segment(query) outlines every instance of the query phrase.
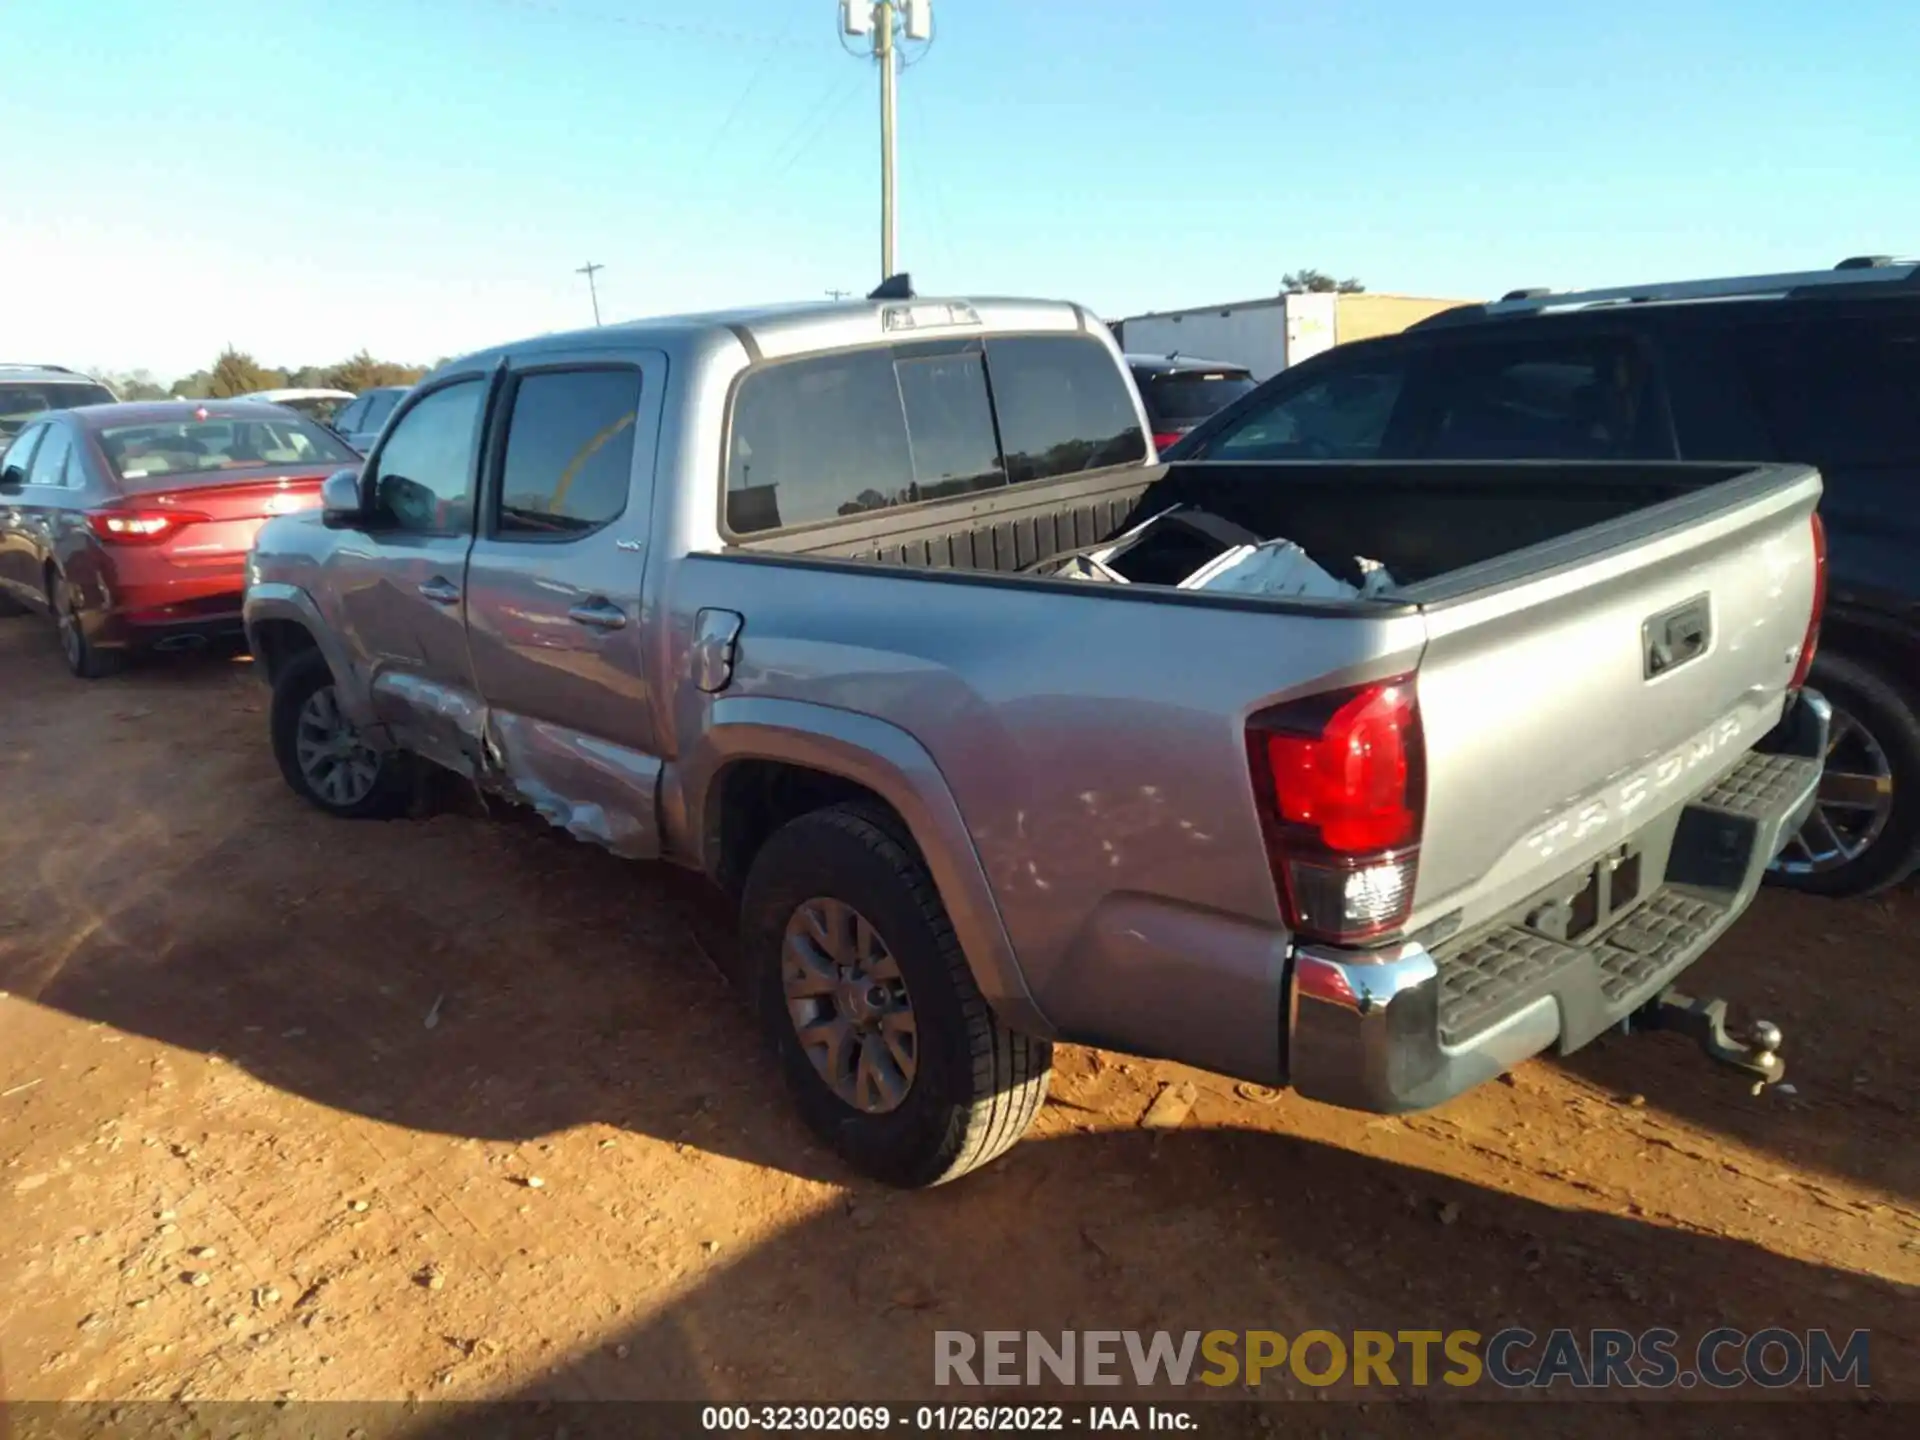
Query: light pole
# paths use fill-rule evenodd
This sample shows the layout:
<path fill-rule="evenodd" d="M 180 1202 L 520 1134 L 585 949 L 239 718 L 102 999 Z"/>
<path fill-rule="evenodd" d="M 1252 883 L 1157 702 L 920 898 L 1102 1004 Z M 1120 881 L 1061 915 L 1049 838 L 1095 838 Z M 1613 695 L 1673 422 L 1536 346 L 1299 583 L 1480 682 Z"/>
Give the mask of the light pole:
<path fill-rule="evenodd" d="M 585 275 L 589 284 L 595 327 L 600 326 L 601 322 L 597 301 L 597 287 L 595 281 L 596 273 L 605 268 L 604 265 L 588 262 L 574 272 Z"/>
<path fill-rule="evenodd" d="M 931 0 L 840 0 L 842 31 L 851 36 L 871 36 L 871 55 L 880 67 L 881 209 L 881 277 L 883 281 L 896 274 L 897 158 L 897 115 L 896 92 L 897 66 L 896 21 L 906 40 L 930 42 L 932 34 Z"/>

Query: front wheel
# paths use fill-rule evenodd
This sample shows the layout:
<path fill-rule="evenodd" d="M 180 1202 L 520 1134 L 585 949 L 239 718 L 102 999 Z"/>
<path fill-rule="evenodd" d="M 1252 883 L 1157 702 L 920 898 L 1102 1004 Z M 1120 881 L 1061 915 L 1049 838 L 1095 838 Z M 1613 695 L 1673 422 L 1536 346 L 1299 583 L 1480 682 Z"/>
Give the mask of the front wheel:
<path fill-rule="evenodd" d="M 915 1189 L 951 1180 L 994 1159 L 1020 1139 L 1045 1100 L 1052 1046 L 1001 1025 L 980 993 L 925 865 L 888 816 L 862 805 L 840 805 L 807 814 L 779 829 L 756 856 L 745 886 L 741 915 L 743 950 L 760 1010 L 779 1052 L 790 1089 L 807 1124 L 856 1170 L 887 1183 Z"/>
<path fill-rule="evenodd" d="M 1910 699 L 1868 668 L 1842 655 L 1821 655 L 1814 662 L 1808 684 L 1827 698 L 1834 710 L 1816 809 L 1772 864 L 1770 879 L 1778 885 L 1825 896 L 1846 897 L 1871 894 L 1904 880 L 1920 858 L 1920 724 Z"/>
<path fill-rule="evenodd" d="M 290 660 L 274 683 L 270 723 L 273 752 L 286 781 L 297 794 L 325 812 L 343 818 L 390 818 L 403 813 L 408 801 L 406 757 L 397 752 L 376 750 L 366 744 L 340 705 L 334 678 L 321 653 L 312 649 Z"/>

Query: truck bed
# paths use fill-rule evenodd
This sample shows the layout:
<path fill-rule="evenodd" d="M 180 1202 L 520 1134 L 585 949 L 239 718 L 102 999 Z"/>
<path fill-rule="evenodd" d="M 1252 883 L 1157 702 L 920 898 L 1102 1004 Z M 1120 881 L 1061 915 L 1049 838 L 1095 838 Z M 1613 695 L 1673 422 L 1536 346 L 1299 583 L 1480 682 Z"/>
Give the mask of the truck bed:
<path fill-rule="evenodd" d="M 1432 599 L 1461 587 L 1432 583 L 1749 476 L 1753 467 L 1726 464 L 1505 462 L 1195 463 L 984 494 L 967 501 L 869 517 L 821 530 L 786 534 L 747 546 L 751 550 L 995 574 L 1015 574 L 1065 551 L 1098 543 L 1178 504 L 1208 511 L 1268 539 L 1285 537 L 1323 561 L 1363 555 L 1383 562 L 1415 599 Z M 1649 523 L 1590 539 L 1619 544 L 1684 516 L 1655 515 Z M 1172 566 L 1160 580 L 1173 585 L 1192 567 Z"/>

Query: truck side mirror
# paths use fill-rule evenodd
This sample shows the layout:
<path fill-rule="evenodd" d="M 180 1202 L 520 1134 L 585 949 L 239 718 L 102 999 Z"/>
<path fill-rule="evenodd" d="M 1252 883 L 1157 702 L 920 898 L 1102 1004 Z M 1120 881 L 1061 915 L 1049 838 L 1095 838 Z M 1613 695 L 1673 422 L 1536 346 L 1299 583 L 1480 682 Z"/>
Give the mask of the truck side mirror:
<path fill-rule="evenodd" d="M 357 467 L 341 468 L 329 475 L 322 484 L 321 495 L 322 523 L 330 528 L 352 528 L 363 522 L 365 510 L 360 471 Z"/>

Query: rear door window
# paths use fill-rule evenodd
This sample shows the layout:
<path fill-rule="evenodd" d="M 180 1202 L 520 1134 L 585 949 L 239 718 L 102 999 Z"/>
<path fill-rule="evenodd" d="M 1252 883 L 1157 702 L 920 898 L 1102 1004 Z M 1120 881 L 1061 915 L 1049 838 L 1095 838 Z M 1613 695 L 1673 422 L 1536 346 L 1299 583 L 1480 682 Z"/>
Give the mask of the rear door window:
<path fill-rule="evenodd" d="M 1736 349 L 1744 358 L 1748 378 L 1782 459 L 1829 465 L 1920 461 L 1920 321 L 1876 318 L 1838 317 L 1800 323 L 1760 325 L 1746 331 Z"/>
<path fill-rule="evenodd" d="M 528 540 L 573 538 L 593 531 L 621 515 L 627 506 L 633 463 L 634 433 L 641 387 L 640 371 L 630 368 L 533 373 L 522 377 L 516 385 L 501 476 L 494 531 L 503 539 Z"/>
<path fill-rule="evenodd" d="M 1302 460 L 1363 460 L 1381 458 L 1388 453 L 1387 441 L 1406 380 L 1408 362 L 1405 356 L 1389 356 L 1345 368 L 1337 366 L 1319 372 L 1322 378 L 1277 388 L 1269 404 L 1252 403 L 1205 446 L 1205 457 L 1225 461 Z"/>
<path fill-rule="evenodd" d="M 1424 456 L 1438 459 L 1606 459 L 1634 457 L 1642 452 L 1648 386 L 1645 368 L 1635 347 L 1627 340 L 1570 337 L 1564 340 L 1438 347 L 1429 353 L 1432 411 L 1425 428 Z"/>

